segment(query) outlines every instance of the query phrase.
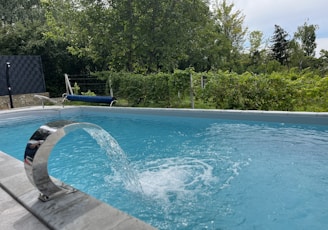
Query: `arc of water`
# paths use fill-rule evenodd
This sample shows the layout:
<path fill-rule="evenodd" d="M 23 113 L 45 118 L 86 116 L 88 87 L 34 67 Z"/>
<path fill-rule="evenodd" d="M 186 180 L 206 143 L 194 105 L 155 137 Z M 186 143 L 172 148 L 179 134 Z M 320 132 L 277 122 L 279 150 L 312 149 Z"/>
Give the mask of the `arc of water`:
<path fill-rule="evenodd" d="M 93 137 L 101 148 L 106 151 L 106 153 L 110 160 L 111 166 L 115 171 L 115 172 L 119 173 L 125 186 L 127 187 L 132 186 L 133 190 L 138 192 L 143 193 L 141 184 L 139 179 L 138 174 L 131 166 L 127 156 L 116 140 L 109 133 L 104 130 L 97 130 L 89 127 L 83 128 L 89 135 Z"/>
<path fill-rule="evenodd" d="M 30 181 L 40 192 L 40 200 L 46 201 L 58 195 L 70 193 L 76 191 L 75 189 L 63 184 L 59 185 L 55 184 L 51 179 L 49 175 L 47 166 L 49 157 L 52 150 L 59 140 L 63 138 L 67 134 L 78 129 L 85 129 L 91 136 L 92 134 L 91 130 L 97 130 L 93 133 L 108 133 L 100 127 L 94 124 L 90 123 L 63 120 L 59 121 L 51 122 L 42 126 L 34 132 L 27 144 L 24 156 L 24 165 L 27 176 Z M 105 147 L 109 147 L 107 144 Z"/>

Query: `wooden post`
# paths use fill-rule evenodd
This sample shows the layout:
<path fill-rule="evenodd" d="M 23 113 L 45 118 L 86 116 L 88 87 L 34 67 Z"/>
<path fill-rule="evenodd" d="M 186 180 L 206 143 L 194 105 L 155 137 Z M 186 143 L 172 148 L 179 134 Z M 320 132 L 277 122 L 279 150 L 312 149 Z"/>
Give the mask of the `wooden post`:
<path fill-rule="evenodd" d="M 194 109 L 194 102 L 193 87 L 192 74 L 190 70 L 190 96 L 191 104 L 191 108 Z"/>

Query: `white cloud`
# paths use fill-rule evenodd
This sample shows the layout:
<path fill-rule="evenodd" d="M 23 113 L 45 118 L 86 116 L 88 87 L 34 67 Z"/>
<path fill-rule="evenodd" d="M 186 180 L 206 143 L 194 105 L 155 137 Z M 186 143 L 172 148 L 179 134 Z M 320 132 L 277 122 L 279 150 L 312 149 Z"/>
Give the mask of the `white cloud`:
<path fill-rule="evenodd" d="M 328 50 L 328 18 L 327 14 L 328 4 L 328 0 L 227 0 L 228 3 L 234 3 L 234 10 L 240 10 L 245 17 L 244 26 L 247 26 L 249 32 L 256 30 L 263 32 L 265 41 L 272 38 L 274 31 L 274 25 L 279 25 L 288 33 L 291 39 L 299 26 L 303 26 L 305 22 L 319 26 L 316 32 L 317 39 L 316 40 L 317 45 L 316 54 L 318 56 L 321 49 Z M 221 0 L 211 0 L 215 6 L 215 2 L 221 2 Z"/>
<path fill-rule="evenodd" d="M 318 25 L 320 27 L 316 32 L 317 38 L 328 38 L 328 21 L 327 17 L 328 1 L 326 0 L 260 0 L 228 0 L 228 2 L 233 2 L 235 5 L 235 10 L 240 10 L 245 16 L 244 24 L 249 28 L 249 31 L 258 30 L 264 33 L 265 38 L 269 38 L 273 35 L 274 29 L 274 25 L 276 24 L 280 26 L 289 33 L 292 38 L 298 27 L 303 25 L 308 19 L 308 24 Z"/>

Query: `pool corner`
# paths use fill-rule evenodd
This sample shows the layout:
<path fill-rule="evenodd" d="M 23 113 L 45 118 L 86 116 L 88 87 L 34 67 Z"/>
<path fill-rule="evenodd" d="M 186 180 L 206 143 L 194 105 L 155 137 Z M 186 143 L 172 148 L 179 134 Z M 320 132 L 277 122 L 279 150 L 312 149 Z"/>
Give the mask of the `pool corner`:
<path fill-rule="evenodd" d="M 29 182 L 24 170 L 22 162 L 0 151 L 0 191 L 1 197 L 0 214 L 0 229 L 29 229 L 33 230 L 54 229 L 141 229 L 150 230 L 155 228 L 104 203 L 80 191 L 57 197 L 47 202 L 43 202 L 38 199 L 39 191 Z"/>

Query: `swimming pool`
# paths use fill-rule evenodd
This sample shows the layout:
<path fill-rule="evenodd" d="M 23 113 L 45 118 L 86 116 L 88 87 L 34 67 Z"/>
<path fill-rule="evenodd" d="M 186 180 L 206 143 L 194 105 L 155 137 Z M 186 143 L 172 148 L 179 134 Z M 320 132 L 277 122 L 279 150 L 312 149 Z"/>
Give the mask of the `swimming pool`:
<path fill-rule="evenodd" d="M 94 123 L 109 132 L 114 139 L 105 141 L 118 141 L 117 151 L 123 150 L 123 156 L 117 157 L 101 148 L 91 136 L 82 130 L 68 134 L 56 145 L 49 161 L 49 170 L 51 175 L 160 229 L 325 229 L 328 223 L 328 196 L 328 128 L 323 117 L 303 114 L 296 116 L 291 113 L 266 113 L 261 116 L 254 112 L 224 114 L 220 116 L 214 112 L 174 110 L 150 110 L 102 108 L 75 109 L 34 111 L 3 115 L 0 124 L 1 139 L 0 150 L 22 160 L 25 146 L 29 137 L 40 125 L 56 119 L 67 119 Z M 134 173 L 133 182 L 127 182 L 125 172 Z M 125 155 L 129 164 L 119 164 L 125 160 Z M 308 122 L 324 124 L 298 124 Z M 271 122 L 256 121 L 263 119 Z"/>

